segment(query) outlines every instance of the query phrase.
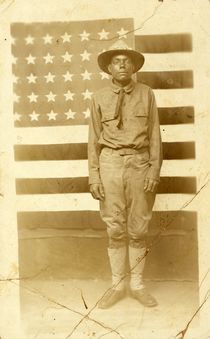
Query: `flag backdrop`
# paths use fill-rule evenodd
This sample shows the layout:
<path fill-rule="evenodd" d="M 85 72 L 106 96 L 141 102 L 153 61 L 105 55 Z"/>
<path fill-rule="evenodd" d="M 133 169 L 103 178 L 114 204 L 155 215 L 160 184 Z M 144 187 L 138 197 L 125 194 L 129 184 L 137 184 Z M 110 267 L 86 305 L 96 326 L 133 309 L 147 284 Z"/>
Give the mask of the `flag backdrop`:
<path fill-rule="evenodd" d="M 90 111 L 89 106 L 91 97 L 95 90 L 106 85 L 110 78 L 97 67 L 97 55 L 111 45 L 117 39 L 124 39 L 131 48 L 135 48 L 145 55 L 145 65 L 137 75 L 137 80 L 147 84 L 154 90 L 158 106 L 163 144 L 164 160 L 158 192 L 153 215 L 152 228 L 163 227 L 168 224 L 173 224 L 173 233 L 188 232 L 188 228 L 196 227 L 196 213 L 181 209 L 196 191 L 196 175 L 194 167 L 195 151 L 194 132 L 193 81 L 192 63 L 190 58 L 192 49 L 192 42 L 190 34 L 150 35 L 152 36 L 135 35 L 133 19 L 113 19 L 107 20 L 74 22 L 34 23 L 29 24 L 15 23 L 11 25 L 13 65 L 15 142 L 14 151 L 16 178 L 17 208 L 17 216 L 19 231 L 30 228 L 49 229 L 52 234 L 54 229 L 99 230 L 106 228 L 100 219 L 98 202 L 92 199 L 88 191 L 87 150 L 88 123 Z"/>

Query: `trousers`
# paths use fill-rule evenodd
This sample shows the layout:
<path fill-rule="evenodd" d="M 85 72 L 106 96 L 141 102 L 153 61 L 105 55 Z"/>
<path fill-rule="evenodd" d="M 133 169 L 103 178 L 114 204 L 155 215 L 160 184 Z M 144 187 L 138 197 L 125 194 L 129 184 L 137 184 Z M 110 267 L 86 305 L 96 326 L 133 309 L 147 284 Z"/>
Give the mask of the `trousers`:
<path fill-rule="evenodd" d="M 145 241 L 148 230 L 148 225 L 152 215 L 152 209 L 154 204 L 156 192 L 144 192 L 144 182 L 149 166 L 149 155 L 148 151 L 138 154 L 129 154 L 121 155 L 113 149 L 107 148 L 103 148 L 99 157 L 100 175 L 104 189 L 105 197 L 103 201 L 100 201 L 100 213 L 102 220 L 106 223 L 109 242 L 109 248 L 117 248 L 125 246 L 127 241 L 129 242 L 129 246 L 137 248 L 145 247 Z"/>

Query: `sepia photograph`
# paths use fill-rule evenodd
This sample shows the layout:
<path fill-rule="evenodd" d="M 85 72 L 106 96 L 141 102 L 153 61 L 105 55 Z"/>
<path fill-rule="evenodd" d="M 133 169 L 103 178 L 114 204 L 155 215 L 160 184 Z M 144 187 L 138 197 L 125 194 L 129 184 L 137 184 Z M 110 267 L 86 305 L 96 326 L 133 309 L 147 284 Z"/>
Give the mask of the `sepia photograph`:
<path fill-rule="evenodd" d="M 210 339 L 210 158 L 208 154 L 210 139 L 210 0 L 110 0 L 103 2 L 92 0 L 59 0 L 52 1 L 0 0 L 0 248 L 0 301 L 2 308 L 0 323 L 0 339 L 158 339 Z"/>

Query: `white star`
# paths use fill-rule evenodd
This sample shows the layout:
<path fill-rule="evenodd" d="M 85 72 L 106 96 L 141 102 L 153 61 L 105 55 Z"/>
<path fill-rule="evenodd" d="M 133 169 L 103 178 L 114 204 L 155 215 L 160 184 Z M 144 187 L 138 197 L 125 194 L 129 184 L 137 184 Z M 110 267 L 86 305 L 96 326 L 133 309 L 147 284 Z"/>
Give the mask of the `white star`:
<path fill-rule="evenodd" d="M 48 117 L 48 120 L 56 120 L 56 117 L 58 113 L 56 113 L 52 110 L 51 109 L 50 113 L 47 113 Z"/>
<path fill-rule="evenodd" d="M 91 53 L 88 53 L 87 50 L 83 50 L 85 51 L 81 54 L 80 54 L 82 58 L 82 61 L 86 61 L 85 60 L 89 61 L 90 59 L 90 57 Z"/>
<path fill-rule="evenodd" d="M 69 90 L 65 93 L 64 94 L 64 95 L 66 99 L 66 101 L 70 100 L 73 101 L 73 96 L 74 98 L 75 93 L 73 93 Z"/>
<path fill-rule="evenodd" d="M 38 118 L 40 114 L 38 114 L 34 111 L 30 114 L 29 115 L 31 119 L 31 121 L 38 121 Z"/>
<path fill-rule="evenodd" d="M 54 82 L 54 79 L 55 75 L 53 75 L 50 71 L 48 74 L 44 76 L 46 79 L 47 84 L 49 82 Z"/>
<path fill-rule="evenodd" d="M 44 41 L 44 44 L 48 44 L 47 43 L 51 44 L 52 42 L 53 37 L 48 34 L 45 34 L 47 35 L 43 37 Z"/>
<path fill-rule="evenodd" d="M 103 28 L 102 31 L 97 34 L 100 36 L 100 40 L 106 39 L 104 40 L 108 39 L 109 32 L 106 32 Z"/>
<path fill-rule="evenodd" d="M 49 94 L 45 95 L 47 98 L 49 103 L 51 101 L 55 102 L 55 98 L 57 95 L 52 93 L 50 90 Z"/>
<path fill-rule="evenodd" d="M 65 33 L 65 34 L 61 36 L 63 40 L 63 43 L 67 42 L 71 42 L 71 38 L 72 36 L 66 32 Z"/>
<path fill-rule="evenodd" d="M 33 37 L 30 35 L 28 35 L 25 39 L 27 45 L 35 43 L 34 42 L 34 37 Z"/>
<path fill-rule="evenodd" d="M 107 73 L 103 72 L 99 72 L 101 76 L 101 80 L 105 79 L 109 79 L 109 75 Z"/>
<path fill-rule="evenodd" d="M 91 97 L 93 93 L 94 92 L 90 92 L 87 88 L 85 92 L 82 92 L 83 97 L 84 95 L 84 100 L 89 99 L 91 99 Z"/>
<path fill-rule="evenodd" d="M 91 80 L 91 74 L 93 73 L 91 73 L 86 70 L 84 71 L 86 72 L 82 73 L 81 74 L 83 78 L 83 80 Z"/>
<path fill-rule="evenodd" d="M 81 38 L 81 41 L 88 40 L 89 40 L 89 37 L 90 33 L 87 33 L 84 29 L 83 33 L 79 34 Z"/>
<path fill-rule="evenodd" d="M 49 54 L 49 52 L 47 55 L 43 57 L 45 60 L 46 65 L 48 63 L 53 63 L 53 60 L 54 56 Z"/>
<path fill-rule="evenodd" d="M 12 60 L 12 64 L 16 64 L 17 62 L 17 57 L 16 57 L 13 55 L 11 56 Z"/>
<path fill-rule="evenodd" d="M 127 38 L 127 36 L 128 30 L 124 30 L 124 28 L 121 28 L 119 32 L 118 30 L 117 32 L 119 36 L 119 39 L 123 38 Z"/>
<path fill-rule="evenodd" d="M 35 95 L 32 91 L 31 95 L 28 95 L 28 97 L 30 101 L 30 103 L 33 102 L 37 102 L 37 99 L 38 95 Z"/>
<path fill-rule="evenodd" d="M 88 118 L 90 115 L 90 109 L 88 108 L 87 107 L 86 111 L 81 112 L 85 115 L 85 118 Z"/>
<path fill-rule="evenodd" d="M 20 96 L 19 96 L 15 93 L 13 93 L 13 102 L 18 103 L 19 102 Z"/>
<path fill-rule="evenodd" d="M 14 73 L 12 76 L 13 80 L 13 84 L 14 82 L 15 84 L 18 83 L 19 76 L 18 78 Z"/>
<path fill-rule="evenodd" d="M 28 64 L 35 64 L 35 61 L 36 57 L 35 57 L 30 54 L 28 55 L 30 56 L 26 57 L 26 59 Z"/>
<path fill-rule="evenodd" d="M 62 56 L 63 60 L 64 58 L 64 62 L 68 62 L 66 61 L 71 62 L 72 56 L 72 55 L 67 52 L 63 55 Z"/>
<path fill-rule="evenodd" d="M 28 77 L 27 75 L 28 82 L 31 83 L 36 83 L 36 80 L 37 76 L 35 76 L 35 75 L 31 73 Z"/>
<path fill-rule="evenodd" d="M 68 112 L 65 112 L 65 115 L 68 117 L 65 119 L 69 120 L 70 119 L 74 119 L 74 117 L 76 113 L 77 112 L 73 112 L 70 108 Z"/>
<path fill-rule="evenodd" d="M 72 81 L 73 74 L 69 73 L 69 71 L 68 71 L 63 75 L 64 79 L 65 82 L 70 81 Z"/>
<path fill-rule="evenodd" d="M 20 121 L 21 119 L 21 117 L 22 115 L 16 112 L 13 114 L 14 120 L 15 121 Z"/>

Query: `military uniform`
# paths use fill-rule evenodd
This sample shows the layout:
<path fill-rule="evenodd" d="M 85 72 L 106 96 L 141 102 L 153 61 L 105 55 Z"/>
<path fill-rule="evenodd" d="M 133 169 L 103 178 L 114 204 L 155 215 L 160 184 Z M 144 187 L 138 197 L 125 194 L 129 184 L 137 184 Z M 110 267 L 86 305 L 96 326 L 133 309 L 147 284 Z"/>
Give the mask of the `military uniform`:
<path fill-rule="evenodd" d="M 126 240 L 128 237 L 129 259 L 131 268 L 131 279 L 130 284 L 132 290 L 139 290 L 144 287 L 142 279 L 146 248 L 145 239 L 148 229 L 148 224 L 151 217 L 156 192 L 145 192 L 144 188 L 145 178 L 159 181 L 162 158 L 162 148 L 159 124 L 158 113 L 153 92 L 148 86 L 131 80 L 124 88 L 113 83 L 95 93 L 92 100 L 89 130 L 88 152 L 89 174 L 89 184 L 103 184 L 105 198 L 100 201 L 100 214 L 107 226 L 109 241 L 108 253 L 112 271 L 113 288 L 120 291 L 124 289 L 125 264 L 126 256 Z M 119 105 L 119 96 L 124 96 L 120 100 Z"/>

